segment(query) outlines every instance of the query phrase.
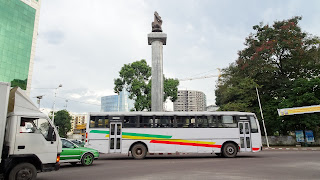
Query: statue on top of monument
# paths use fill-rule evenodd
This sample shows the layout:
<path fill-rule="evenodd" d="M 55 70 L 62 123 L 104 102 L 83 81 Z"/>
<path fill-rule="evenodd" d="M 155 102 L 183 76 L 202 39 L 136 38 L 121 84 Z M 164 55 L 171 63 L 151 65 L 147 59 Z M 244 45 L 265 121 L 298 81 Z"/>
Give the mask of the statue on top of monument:
<path fill-rule="evenodd" d="M 162 32 L 162 27 L 161 29 L 162 22 L 161 18 L 157 12 L 155 10 L 154 15 L 154 22 L 152 22 L 152 32 Z"/>

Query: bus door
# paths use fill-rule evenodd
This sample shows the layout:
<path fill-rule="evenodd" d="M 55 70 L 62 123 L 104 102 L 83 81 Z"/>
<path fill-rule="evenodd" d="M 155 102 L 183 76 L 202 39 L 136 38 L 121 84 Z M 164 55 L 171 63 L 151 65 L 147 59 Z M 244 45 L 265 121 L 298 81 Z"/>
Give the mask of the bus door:
<path fill-rule="evenodd" d="M 241 121 L 241 119 L 238 123 L 239 127 L 240 139 L 240 152 L 251 152 L 251 133 L 249 121 Z"/>
<path fill-rule="evenodd" d="M 116 153 L 121 152 L 122 144 L 122 122 L 120 121 L 111 121 L 110 124 L 109 141 L 109 152 L 112 153 Z"/>

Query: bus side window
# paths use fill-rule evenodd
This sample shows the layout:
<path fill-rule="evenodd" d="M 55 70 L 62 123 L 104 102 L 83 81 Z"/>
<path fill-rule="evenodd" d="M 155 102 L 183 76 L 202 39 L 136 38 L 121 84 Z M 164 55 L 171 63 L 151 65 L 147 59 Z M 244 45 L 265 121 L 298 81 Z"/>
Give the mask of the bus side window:
<path fill-rule="evenodd" d="M 153 121 L 154 121 L 154 125 L 153 123 L 152 127 L 162 127 L 161 124 L 160 119 L 161 118 L 156 116 Z"/>
<path fill-rule="evenodd" d="M 170 128 L 174 127 L 174 116 L 168 116 L 167 119 L 167 123 L 168 121 L 167 127 L 171 127 Z"/>
<path fill-rule="evenodd" d="M 190 117 L 190 121 L 188 122 L 190 122 L 188 126 L 189 128 L 193 128 L 196 127 L 196 118 L 194 117 Z"/>
<path fill-rule="evenodd" d="M 189 117 L 185 116 L 176 116 L 177 126 L 179 128 L 188 128 L 189 126 L 190 121 Z"/>
<path fill-rule="evenodd" d="M 256 120 L 253 116 L 250 116 L 250 121 L 251 129 L 251 133 L 258 133 L 258 128 Z"/>
<path fill-rule="evenodd" d="M 174 117 L 172 116 L 156 116 L 154 120 L 155 124 L 154 128 L 155 127 L 166 128 L 173 127 L 174 125 Z"/>
<path fill-rule="evenodd" d="M 126 128 L 133 128 L 137 127 L 138 122 L 137 117 L 138 116 L 124 116 L 124 120 L 123 127 Z"/>
<path fill-rule="evenodd" d="M 207 116 L 208 122 L 208 126 L 211 128 L 216 128 L 217 126 L 217 117 L 215 116 Z"/>
<path fill-rule="evenodd" d="M 94 117 L 95 124 L 94 122 L 94 128 L 98 128 L 99 126 L 98 122 L 99 123 L 98 121 L 99 117 Z"/>
<path fill-rule="evenodd" d="M 90 123 L 89 127 L 92 128 L 109 128 L 109 123 L 108 116 L 91 116 L 90 119 Z"/>
<path fill-rule="evenodd" d="M 199 116 L 199 118 L 198 116 L 196 120 L 197 122 L 197 127 L 200 128 L 207 128 L 208 126 L 208 120 L 206 116 Z"/>
<path fill-rule="evenodd" d="M 153 127 L 153 116 L 141 116 L 140 119 L 140 127 L 143 128 L 148 128 Z"/>
<path fill-rule="evenodd" d="M 218 116 L 218 127 L 228 127 L 235 128 L 237 127 L 237 123 L 236 116 L 224 115 L 222 116 Z"/>
<path fill-rule="evenodd" d="M 94 116 L 90 116 L 90 122 L 89 126 L 90 128 L 94 128 L 95 126 L 95 117 Z"/>

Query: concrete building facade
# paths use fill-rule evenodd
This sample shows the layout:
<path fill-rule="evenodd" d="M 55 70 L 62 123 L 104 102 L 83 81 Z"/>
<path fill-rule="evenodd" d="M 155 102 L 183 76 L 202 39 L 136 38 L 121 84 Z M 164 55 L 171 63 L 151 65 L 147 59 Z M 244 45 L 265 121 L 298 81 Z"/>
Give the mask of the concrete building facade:
<path fill-rule="evenodd" d="M 101 112 L 129 112 L 134 106 L 134 101 L 130 99 L 129 100 L 129 95 L 127 91 L 123 91 L 118 95 L 113 95 L 101 97 Z"/>
<path fill-rule="evenodd" d="M 87 115 L 85 114 L 74 114 L 70 113 L 71 117 L 72 117 L 71 124 L 71 129 L 68 134 L 68 138 L 73 139 L 84 140 L 85 136 L 86 127 L 87 119 Z"/>
<path fill-rule="evenodd" d="M 41 0 L 0 0 L 0 81 L 6 82 L 10 82 L 12 87 L 19 86 L 29 94 L 31 86 L 33 68 L 38 31 L 40 10 Z"/>
<path fill-rule="evenodd" d="M 173 103 L 174 109 L 174 111 L 206 111 L 206 96 L 203 92 L 190 90 L 178 90 L 178 96 L 177 100 Z"/>

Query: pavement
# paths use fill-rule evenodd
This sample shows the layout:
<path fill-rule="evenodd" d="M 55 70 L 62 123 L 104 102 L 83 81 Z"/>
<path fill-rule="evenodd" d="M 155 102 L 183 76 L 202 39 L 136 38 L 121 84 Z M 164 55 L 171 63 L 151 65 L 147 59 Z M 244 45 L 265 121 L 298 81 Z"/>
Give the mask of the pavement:
<path fill-rule="evenodd" d="M 269 147 L 263 147 L 263 149 L 261 150 L 265 151 L 263 150 L 270 151 L 320 151 L 320 147 L 298 147 L 290 146 L 292 147 L 288 146 L 271 146 Z"/>

